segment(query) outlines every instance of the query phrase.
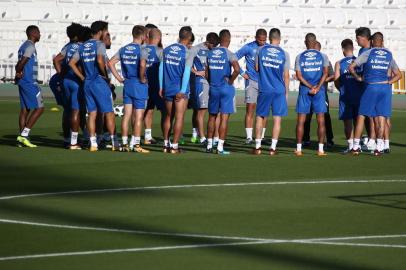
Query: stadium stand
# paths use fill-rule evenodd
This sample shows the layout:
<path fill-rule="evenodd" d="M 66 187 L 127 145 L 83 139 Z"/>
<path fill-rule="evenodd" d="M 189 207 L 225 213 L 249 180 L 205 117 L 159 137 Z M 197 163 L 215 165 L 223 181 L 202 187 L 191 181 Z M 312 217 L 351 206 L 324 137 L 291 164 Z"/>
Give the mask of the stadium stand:
<path fill-rule="evenodd" d="M 52 65 L 52 58 L 63 46 L 67 41 L 65 29 L 70 22 L 77 22 L 87 24 L 99 19 L 108 21 L 113 42 L 112 49 L 107 53 L 111 55 L 125 43 L 130 41 L 130 32 L 132 25 L 151 23 L 158 25 L 163 30 L 163 45 L 176 41 L 178 28 L 183 25 L 191 25 L 196 36 L 196 43 L 203 41 L 207 32 L 229 28 L 233 36 L 230 49 L 235 51 L 245 43 L 252 41 L 256 29 L 262 27 L 268 30 L 272 27 L 278 27 L 282 30 L 284 48 L 289 52 L 292 58 L 304 49 L 303 38 L 306 32 L 315 32 L 322 44 L 323 50 L 329 57 L 332 63 L 341 58 L 340 43 L 343 38 L 354 38 L 354 29 L 360 26 L 368 26 L 374 31 L 382 31 L 386 39 L 386 46 L 391 49 L 402 70 L 406 69 L 406 1 L 402 0 L 271 0 L 267 1 L 239 0 L 142 0 L 136 1 L 119 0 L 0 0 L 0 37 L 2 41 L 0 51 L 0 78 L 13 79 L 18 47 L 25 38 L 24 30 L 28 24 L 37 24 L 42 32 L 42 40 L 37 44 L 40 69 L 40 80 L 46 83 L 54 72 Z"/>

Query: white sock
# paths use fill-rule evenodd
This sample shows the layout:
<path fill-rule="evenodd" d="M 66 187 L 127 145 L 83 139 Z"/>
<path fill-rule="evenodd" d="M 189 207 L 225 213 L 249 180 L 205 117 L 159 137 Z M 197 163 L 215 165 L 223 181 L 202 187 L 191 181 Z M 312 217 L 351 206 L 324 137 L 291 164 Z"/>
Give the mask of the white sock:
<path fill-rule="evenodd" d="M 135 137 L 135 145 L 140 145 L 141 137 Z"/>
<path fill-rule="evenodd" d="M 384 150 L 384 143 L 383 139 L 377 139 L 377 144 L 376 149 L 381 152 L 382 151 Z"/>
<path fill-rule="evenodd" d="M 297 144 L 297 149 L 296 147 L 297 152 L 301 152 L 302 150 L 302 144 L 300 143 L 301 144 Z"/>
<path fill-rule="evenodd" d="M 207 141 L 207 149 L 212 149 L 213 145 L 213 139 L 212 138 L 208 138 Z"/>
<path fill-rule="evenodd" d="M 255 147 L 256 149 L 260 149 L 261 148 L 261 144 L 262 140 L 260 139 L 255 139 Z"/>
<path fill-rule="evenodd" d="M 174 149 L 178 149 L 178 143 L 174 144 L 176 143 L 172 144 L 171 148 L 172 147 Z"/>
<path fill-rule="evenodd" d="M 169 140 L 164 140 L 164 145 L 166 148 L 169 144 Z"/>
<path fill-rule="evenodd" d="M 375 139 L 370 139 L 367 144 L 368 147 L 372 147 L 372 146 L 376 145 L 376 143 Z"/>
<path fill-rule="evenodd" d="M 197 130 L 198 132 L 197 128 L 192 128 L 192 136 L 193 138 L 197 138 Z"/>
<path fill-rule="evenodd" d="M 206 137 L 200 137 L 200 143 L 202 143 L 206 141 Z"/>
<path fill-rule="evenodd" d="M 20 135 L 24 137 L 28 137 L 30 132 L 30 129 L 26 127 L 24 127 L 24 129 L 22 131 Z"/>
<path fill-rule="evenodd" d="M 263 128 L 262 131 L 261 139 L 264 139 L 266 130 L 266 128 Z"/>
<path fill-rule="evenodd" d="M 253 128 L 248 128 L 244 129 L 246 130 L 246 138 L 248 139 L 252 139 Z"/>
<path fill-rule="evenodd" d="M 92 147 L 97 147 L 98 146 L 97 141 L 97 140 L 96 136 L 90 136 L 90 142 Z"/>
<path fill-rule="evenodd" d="M 110 139 L 113 146 L 116 147 L 118 143 L 117 144 L 117 139 L 115 134 L 111 135 L 110 135 L 109 139 Z"/>
<path fill-rule="evenodd" d="M 135 145 L 136 137 L 132 135 L 131 138 L 130 143 L 130 147 L 133 147 Z"/>
<path fill-rule="evenodd" d="M 219 141 L 219 137 L 214 137 L 213 140 L 214 144 L 217 144 Z"/>
<path fill-rule="evenodd" d="M 219 139 L 217 149 L 220 153 L 221 152 L 225 149 L 223 149 L 224 143 L 226 141 Z"/>
<path fill-rule="evenodd" d="M 324 153 L 324 144 L 319 143 L 318 150 L 319 152 Z"/>
<path fill-rule="evenodd" d="M 122 136 L 122 144 L 128 144 L 128 136 Z"/>
<path fill-rule="evenodd" d="M 348 149 L 352 150 L 354 146 L 354 140 L 352 139 L 348 139 L 347 141 L 348 145 Z"/>
<path fill-rule="evenodd" d="M 71 132 L 71 136 L 70 143 L 72 145 L 76 145 L 77 143 L 78 136 L 78 132 Z"/>
<path fill-rule="evenodd" d="M 152 138 L 152 129 L 145 129 L 144 134 L 145 141 L 146 140 L 151 140 Z"/>
<path fill-rule="evenodd" d="M 353 141 L 353 148 L 354 150 L 358 150 L 360 147 L 360 139 L 358 138 L 354 138 Z"/>
<path fill-rule="evenodd" d="M 384 140 L 384 149 L 390 149 L 390 140 Z"/>
<path fill-rule="evenodd" d="M 270 148 L 274 150 L 276 150 L 276 146 L 278 141 L 277 139 L 272 139 L 271 147 Z"/>

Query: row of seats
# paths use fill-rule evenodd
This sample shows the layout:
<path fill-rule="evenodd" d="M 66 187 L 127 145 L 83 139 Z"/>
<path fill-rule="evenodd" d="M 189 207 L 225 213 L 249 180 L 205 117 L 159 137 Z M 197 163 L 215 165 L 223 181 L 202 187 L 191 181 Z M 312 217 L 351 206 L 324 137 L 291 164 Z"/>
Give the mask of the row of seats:
<path fill-rule="evenodd" d="M 339 7 L 348 8 L 386 8 L 390 9 L 395 8 L 404 8 L 406 4 L 404 0 L 141 0 L 137 1 L 127 0 L 61 0 L 57 1 L 53 0 L 41 0 L 37 1 L 31 0 L 2 0 L 2 2 L 15 2 L 19 3 L 36 2 L 53 3 L 58 2 L 62 4 L 95 4 L 110 5 L 114 4 L 127 5 L 145 5 L 186 6 L 234 6 L 242 6 L 240 7 L 253 6 L 270 5 L 277 6 L 300 7 L 310 8 L 314 7 L 333 8 Z"/>
<path fill-rule="evenodd" d="M 254 25 L 296 27 L 352 28 L 362 25 L 371 27 L 388 28 L 396 28 L 398 29 L 406 27 L 406 18 L 404 10 L 389 11 L 375 10 L 368 10 L 367 12 L 359 10 L 350 10 L 338 9 L 323 11 L 315 9 L 311 12 L 298 8 L 283 8 L 267 10 L 241 10 L 235 11 L 231 9 L 215 12 L 207 7 L 203 7 L 198 10 L 191 7 L 186 7 L 179 10 L 175 7 L 169 7 L 159 10 L 148 7 L 142 9 L 141 12 L 136 12 L 127 8 L 114 8 L 91 7 L 85 9 L 81 9 L 77 6 L 56 7 L 24 7 L 12 6 L 0 7 L 1 21 L 14 21 L 21 20 L 45 22 L 63 22 L 67 23 L 73 21 L 87 24 L 100 19 L 105 20 L 112 24 L 129 25 L 136 23 L 144 24 L 150 22 L 157 22 L 162 26 L 193 25 L 216 26 L 226 27 L 240 25 Z"/>

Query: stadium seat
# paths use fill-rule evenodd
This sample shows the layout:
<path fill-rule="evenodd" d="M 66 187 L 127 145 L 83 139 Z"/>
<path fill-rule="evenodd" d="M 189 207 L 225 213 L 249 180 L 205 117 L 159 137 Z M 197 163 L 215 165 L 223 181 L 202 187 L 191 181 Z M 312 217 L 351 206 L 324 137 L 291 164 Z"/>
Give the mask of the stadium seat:
<path fill-rule="evenodd" d="M 142 20 L 142 14 L 139 12 L 135 12 L 131 9 L 129 9 L 123 8 L 122 13 L 122 18 L 123 18 L 120 22 L 120 24 L 127 25 L 134 25 L 135 22 L 141 22 Z"/>
<path fill-rule="evenodd" d="M 362 5 L 364 0 L 344 0 L 342 6 L 344 8 L 349 8 L 353 9 L 354 8 L 360 8 Z"/>
<path fill-rule="evenodd" d="M 319 10 L 315 10 L 314 12 L 306 13 L 304 13 L 304 18 L 305 16 L 304 24 L 301 26 L 305 28 L 310 28 L 321 27 L 324 23 L 324 19 L 323 12 L 322 12 Z"/>
<path fill-rule="evenodd" d="M 83 15 L 82 14 L 82 10 L 78 11 L 78 8 L 74 6 L 63 6 L 62 9 L 62 15 L 61 22 L 79 22 Z"/>
<path fill-rule="evenodd" d="M 388 24 L 386 27 L 386 28 L 391 29 L 405 29 L 406 25 L 406 16 L 401 12 L 395 12 L 393 13 L 391 12 L 387 15 L 389 15 L 389 19 Z M 404 31 L 402 34 L 396 35 L 396 38 L 401 38 L 405 36 Z"/>
<path fill-rule="evenodd" d="M 301 4 L 300 3 L 300 7 L 311 8 L 319 7 L 323 4 L 324 0 L 303 0 Z"/>
<path fill-rule="evenodd" d="M 266 3 L 262 0 L 256 0 L 258 1 L 252 0 L 240 0 L 239 3 L 239 5 L 243 7 L 248 6 L 259 6 L 263 3 L 262 2 Z M 270 1 L 265 1 L 267 2 L 271 2 L 276 0 L 268 0 Z"/>
<path fill-rule="evenodd" d="M 180 24 L 181 24 L 181 16 L 178 15 L 180 14 L 176 12 L 178 9 L 178 7 L 166 7 L 166 8 L 162 10 L 160 22 L 159 24 L 161 25 L 172 26 L 176 26 Z"/>
<path fill-rule="evenodd" d="M 78 3 L 81 4 L 81 3 L 86 4 L 93 4 L 96 2 L 93 0 L 78 0 Z"/>
<path fill-rule="evenodd" d="M 354 29 L 358 27 L 367 25 L 367 18 L 366 13 L 357 11 L 350 11 L 345 13 L 348 15 L 346 16 L 347 20 L 346 25 L 344 25 L 344 28 L 349 28 Z"/>
<path fill-rule="evenodd" d="M 290 8 L 283 12 L 283 19 L 284 23 L 283 26 L 286 27 L 297 27 L 301 26 L 304 22 L 304 13 L 302 10 L 298 9 L 292 9 Z"/>
<path fill-rule="evenodd" d="M 200 9 L 201 13 L 200 21 L 200 25 L 209 26 L 217 26 L 220 22 L 220 17 L 218 13 L 214 13 L 211 9 Z"/>
<path fill-rule="evenodd" d="M 210 6 L 215 5 L 219 2 L 216 0 L 200 0 L 198 3 L 198 5 L 208 5 Z"/>
<path fill-rule="evenodd" d="M 200 0 L 179 0 L 179 3 L 177 4 L 181 5 L 188 6 L 197 4 L 199 1 Z"/>
<path fill-rule="evenodd" d="M 284 7 L 299 7 L 299 5 L 300 5 L 305 1 L 303 0 L 281 0 L 279 6 Z"/>
<path fill-rule="evenodd" d="M 4 21 L 12 21 L 20 18 L 21 14 L 20 9 L 16 6 L 9 6 L 3 10 L 2 11 L 1 16 L 1 20 Z"/>
<path fill-rule="evenodd" d="M 387 0 L 385 5 L 384 8 L 392 9 L 396 9 L 405 8 L 406 6 L 406 1 L 402 0 Z"/>
<path fill-rule="evenodd" d="M 97 20 L 102 20 L 103 18 L 103 13 L 101 8 L 99 7 L 94 7 L 90 8 L 90 6 L 87 8 L 83 8 L 82 10 L 83 12 L 81 20 L 81 23 L 89 24 Z M 76 11 L 77 13 L 77 10 Z"/>
<path fill-rule="evenodd" d="M 374 9 L 381 8 L 386 4 L 387 0 L 365 0 L 365 1 L 362 6 L 362 8 L 372 8 Z"/>
<path fill-rule="evenodd" d="M 159 2 L 159 0 L 140 0 L 136 2 L 138 3 L 136 4 L 143 5 L 153 5 Z"/>
<path fill-rule="evenodd" d="M 322 27 L 327 28 L 342 28 L 346 23 L 346 19 L 344 11 L 338 10 L 335 11 L 329 10 L 325 12 L 324 11 L 325 23 Z"/>
<path fill-rule="evenodd" d="M 117 24 L 123 21 L 123 16 L 122 12 L 120 8 L 110 8 L 107 7 L 103 8 L 103 20 L 108 21 L 108 22 L 113 24 Z"/>
<path fill-rule="evenodd" d="M 142 9 L 142 21 L 139 23 L 144 24 L 151 23 L 155 24 L 159 24 L 160 21 L 161 23 L 161 14 L 159 10 L 148 8 L 150 9 Z"/>
<path fill-rule="evenodd" d="M 115 4 L 115 1 L 113 0 L 99 0 L 97 1 L 101 4 L 111 4 L 109 5 Z"/>
<path fill-rule="evenodd" d="M 76 0 L 59 0 L 59 3 L 69 3 L 70 4 L 75 3 L 78 1 Z"/>
<path fill-rule="evenodd" d="M 199 23 L 201 18 L 201 16 L 200 12 L 196 11 L 196 9 L 188 7 L 186 8 L 182 8 L 180 13 L 181 19 L 181 24 L 186 25 L 195 25 Z"/>
<path fill-rule="evenodd" d="M 344 0 L 324 0 L 320 6 L 324 8 L 336 8 L 341 7 L 341 5 L 343 1 Z"/>
<path fill-rule="evenodd" d="M 388 16 L 386 12 L 378 11 L 369 11 L 368 14 L 368 25 L 373 28 L 383 28 L 386 26 L 388 26 Z"/>
<path fill-rule="evenodd" d="M 222 6 L 233 6 L 239 3 L 239 1 L 237 0 L 221 0 L 220 2 L 219 0 L 219 5 Z"/>
<path fill-rule="evenodd" d="M 226 11 L 221 13 L 221 24 L 225 26 L 234 26 L 238 25 L 241 21 L 241 14 L 240 12 L 230 11 Z"/>

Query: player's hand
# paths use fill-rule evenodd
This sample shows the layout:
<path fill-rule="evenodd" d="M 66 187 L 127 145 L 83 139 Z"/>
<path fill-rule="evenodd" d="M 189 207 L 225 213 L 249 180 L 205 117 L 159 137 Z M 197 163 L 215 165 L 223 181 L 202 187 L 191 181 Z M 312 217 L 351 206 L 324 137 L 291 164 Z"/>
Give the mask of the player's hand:
<path fill-rule="evenodd" d="M 205 77 L 205 71 L 196 71 L 195 74 L 196 76 Z"/>
<path fill-rule="evenodd" d="M 123 84 L 125 80 L 121 77 L 118 79 L 118 83 L 119 82 Z"/>
<path fill-rule="evenodd" d="M 145 77 L 139 81 L 142 83 L 145 84 L 149 83 L 148 82 L 146 77 Z"/>
<path fill-rule="evenodd" d="M 246 73 L 245 72 L 242 76 L 244 79 L 249 80 L 250 78 L 248 74 Z"/>
<path fill-rule="evenodd" d="M 21 79 L 23 76 L 23 72 L 18 72 L 20 73 L 16 73 L 15 76 L 16 79 Z"/>
<path fill-rule="evenodd" d="M 175 101 L 179 101 L 185 98 L 185 94 L 183 93 L 177 93 L 175 97 Z"/>
<path fill-rule="evenodd" d="M 356 76 L 355 78 L 357 81 L 362 82 L 363 80 L 362 76 Z"/>
<path fill-rule="evenodd" d="M 164 97 L 163 94 L 164 96 L 163 89 L 160 89 L 159 91 L 159 95 L 162 99 Z"/>

